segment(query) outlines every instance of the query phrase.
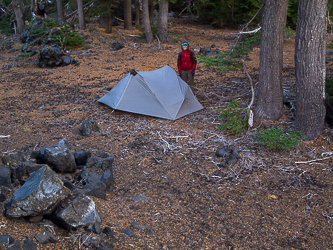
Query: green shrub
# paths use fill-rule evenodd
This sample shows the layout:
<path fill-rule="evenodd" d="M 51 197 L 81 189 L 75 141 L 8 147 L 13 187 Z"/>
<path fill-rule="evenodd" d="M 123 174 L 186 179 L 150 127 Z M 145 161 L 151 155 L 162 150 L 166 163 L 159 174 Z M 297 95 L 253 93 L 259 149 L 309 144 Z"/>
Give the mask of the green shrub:
<path fill-rule="evenodd" d="M 55 27 L 59 27 L 59 25 L 58 21 L 52 18 L 48 18 L 47 20 L 46 18 L 46 26 L 49 27 L 53 28 Z"/>
<path fill-rule="evenodd" d="M 222 106 L 227 109 L 222 110 L 216 109 L 214 110 L 220 113 L 218 117 L 218 118 L 224 122 L 223 124 L 219 126 L 219 130 L 225 130 L 229 133 L 231 134 L 238 135 L 248 128 L 248 122 L 246 118 L 247 118 L 249 110 L 246 108 L 238 108 L 238 105 L 240 101 L 233 101 L 228 104 Z"/>
<path fill-rule="evenodd" d="M 242 67 L 242 64 L 239 59 L 245 56 L 247 60 L 249 59 L 247 54 L 250 53 L 254 46 L 260 44 L 261 31 L 253 34 L 247 34 L 243 35 L 242 41 L 238 42 L 233 49 L 223 51 L 219 54 L 215 56 L 207 57 L 205 55 L 201 54 L 198 55 L 198 61 L 205 64 L 203 65 L 207 68 L 214 67 L 223 73 L 236 70 L 238 68 Z"/>
<path fill-rule="evenodd" d="M 265 145 L 268 149 L 272 150 L 273 149 L 290 149 L 294 148 L 298 145 L 301 140 L 301 136 L 302 136 L 300 131 L 290 131 L 285 132 L 280 128 L 272 128 L 268 129 L 262 130 L 256 133 L 256 135 L 258 138 L 258 142 L 261 144 Z"/>
<path fill-rule="evenodd" d="M 29 31 L 31 38 L 35 39 L 36 38 L 40 37 L 46 34 L 48 30 L 46 27 L 46 25 L 44 21 L 40 24 L 42 25 L 33 25 L 31 24 L 27 26 L 27 30 Z"/>
<path fill-rule="evenodd" d="M 32 56 L 33 53 L 29 52 L 23 52 L 25 53 L 21 53 L 17 56 L 20 57 L 28 57 Z"/>
<path fill-rule="evenodd" d="M 60 29 L 61 33 L 61 34 L 52 38 L 57 44 L 58 46 L 65 47 L 69 48 L 80 47 L 84 45 L 84 38 L 82 38 L 79 34 L 74 31 L 71 30 L 69 25 L 66 25 Z"/>
<path fill-rule="evenodd" d="M 5 16 L 5 14 L 3 18 L 0 22 L 0 32 L 5 35 L 8 36 L 14 33 L 14 29 L 11 26 L 11 24 L 9 16 Z"/>

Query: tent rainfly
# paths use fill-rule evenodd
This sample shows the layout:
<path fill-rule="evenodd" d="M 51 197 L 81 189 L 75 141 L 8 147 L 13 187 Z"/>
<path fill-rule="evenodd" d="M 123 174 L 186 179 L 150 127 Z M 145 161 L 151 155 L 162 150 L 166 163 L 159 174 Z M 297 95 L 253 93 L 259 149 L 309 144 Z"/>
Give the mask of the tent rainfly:
<path fill-rule="evenodd" d="M 115 87 L 111 89 L 108 93 L 98 100 L 98 101 L 107 105 L 114 109 L 151 116 L 174 120 L 186 115 L 197 111 L 203 109 L 203 107 L 198 101 L 185 81 L 183 81 L 171 67 L 167 65 L 161 68 L 151 71 L 143 71 L 137 72 L 133 71 L 129 73 L 117 83 Z"/>

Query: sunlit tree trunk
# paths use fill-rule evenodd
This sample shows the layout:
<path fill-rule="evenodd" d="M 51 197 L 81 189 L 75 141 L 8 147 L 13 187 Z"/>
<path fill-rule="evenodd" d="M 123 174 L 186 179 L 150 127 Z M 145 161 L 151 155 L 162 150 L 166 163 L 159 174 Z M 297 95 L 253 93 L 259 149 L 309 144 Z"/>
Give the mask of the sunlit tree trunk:
<path fill-rule="evenodd" d="M 302 131 L 303 135 L 306 139 L 311 140 L 318 136 L 323 132 L 325 115 L 326 114 L 324 102 L 325 98 L 325 85 L 326 67 L 325 63 L 326 41 L 326 22 L 327 0 L 300 0 L 299 3 L 297 27 L 296 30 L 295 53 L 296 89 L 296 118 L 295 122 L 298 130 Z"/>
<path fill-rule="evenodd" d="M 167 43 L 168 41 L 168 14 L 169 0 L 160 0 L 159 5 L 158 25 L 158 36 L 162 44 L 163 43 Z"/>
<path fill-rule="evenodd" d="M 84 12 L 83 7 L 83 0 L 77 0 L 78 15 L 79 17 L 79 28 L 80 30 L 84 30 L 85 28 Z"/>
<path fill-rule="evenodd" d="M 124 2 L 124 29 L 129 30 L 133 29 L 132 28 L 132 21 L 131 0 L 126 0 L 122 1 Z"/>
<path fill-rule="evenodd" d="M 62 24 L 66 22 L 65 16 L 64 14 L 64 10 L 62 2 L 62 0 L 56 0 L 57 6 L 58 22 Z"/>
<path fill-rule="evenodd" d="M 148 0 L 142 0 L 143 11 L 144 27 L 147 43 L 149 44 L 153 42 L 153 36 L 151 28 L 149 15 Z"/>
<path fill-rule="evenodd" d="M 23 14 L 23 10 L 22 1 L 20 0 L 13 0 L 12 2 L 14 11 L 15 13 L 15 18 L 17 25 L 17 33 L 20 34 L 24 32 L 25 26 Z"/>
<path fill-rule="evenodd" d="M 286 23 L 288 4 L 288 0 L 266 0 L 262 15 L 262 33 L 260 49 L 259 89 L 258 98 L 258 103 L 255 110 L 255 119 L 262 119 L 277 120 L 282 117 L 283 101 L 282 76 L 283 58 L 283 48 L 284 32 Z"/>

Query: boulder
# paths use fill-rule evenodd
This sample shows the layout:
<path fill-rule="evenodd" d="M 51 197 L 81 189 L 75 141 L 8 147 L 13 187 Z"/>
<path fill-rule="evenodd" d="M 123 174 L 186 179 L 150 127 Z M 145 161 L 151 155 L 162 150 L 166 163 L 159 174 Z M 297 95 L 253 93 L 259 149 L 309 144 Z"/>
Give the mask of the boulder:
<path fill-rule="evenodd" d="M 54 145 L 49 146 L 40 150 L 40 156 L 42 160 L 45 164 L 47 164 L 55 171 L 59 173 L 66 173 L 64 172 L 72 173 L 76 171 L 76 164 L 73 150 L 66 139 L 63 139 Z"/>
<path fill-rule="evenodd" d="M 35 243 L 28 239 L 26 239 L 23 244 L 23 250 L 38 250 L 37 247 L 37 245 Z"/>
<path fill-rule="evenodd" d="M 0 202 L 4 202 L 6 199 L 6 195 L 5 195 L 2 187 L 0 187 Z"/>
<path fill-rule="evenodd" d="M 57 47 L 53 46 L 45 46 L 40 49 L 40 50 L 37 58 L 39 67 L 44 68 L 48 67 L 52 67 L 61 66 L 63 61 L 62 56 L 63 58 L 64 53 Z"/>
<path fill-rule="evenodd" d="M 37 164 L 30 162 L 22 162 L 21 164 L 17 165 L 14 167 L 12 167 L 12 180 L 14 184 L 16 184 L 23 185 L 28 177 L 30 176 L 30 174 L 36 171 L 37 171 L 45 165 L 46 164 Z"/>
<path fill-rule="evenodd" d="M 57 214 L 57 217 L 62 226 L 69 229 L 73 228 L 77 228 L 81 226 L 83 227 L 87 227 L 95 223 L 101 219 L 98 213 L 95 208 L 95 202 L 88 196 L 83 197 L 77 197 L 62 210 Z"/>
<path fill-rule="evenodd" d="M 6 155 L 2 157 L 3 164 L 6 166 L 15 166 L 22 163 L 26 161 L 25 156 L 24 154 L 19 152 L 20 153 Z"/>
<path fill-rule="evenodd" d="M 222 148 L 218 148 L 216 152 L 216 156 L 218 157 L 222 157 L 224 158 L 229 156 L 230 155 L 230 151 L 226 149 Z"/>
<path fill-rule="evenodd" d="M 100 234 L 101 232 L 100 225 L 101 227 L 102 218 L 102 214 L 100 213 L 99 212 L 96 220 L 95 223 L 92 224 L 85 228 L 87 229 L 84 229 L 88 232 L 92 232 L 96 234 Z"/>
<path fill-rule="evenodd" d="M 88 158 L 92 157 L 91 156 L 91 152 L 83 150 L 80 151 L 76 152 L 75 152 L 74 156 L 75 156 L 76 165 L 78 166 L 85 165 L 87 162 Z"/>
<path fill-rule="evenodd" d="M 63 59 L 63 61 L 62 65 L 65 66 L 66 66 L 70 64 L 77 65 L 79 64 L 77 60 L 73 59 L 72 57 L 67 55 L 67 57 L 66 55 Z"/>
<path fill-rule="evenodd" d="M 10 244 L 14 243 L 15 240 L 12 236 L 8 235 L 0 235 L 0 244 Z"/>
<path fill-rule="evenodd" d="M 213 50 L 209 47 L 202 47 L 204 48 L 200 48 L 199 54 L 204 54 L 206 56 L 212 56 L 216 55 L 221 54 L 220 50 L 218 49 Z"/>
<path fill-rule="evenodd" d="M 15 191 L 14 195 L 10 201 L 5 204 L 5 216 L 12 217 L 38 216 L 50 214 L 60 201 L 61 199 L 65 197 L 66 192 L 64 190 L 63 183 L 55 172 L 47 166 L 45 166 L 35 172 L 33 172 L 23 186 Z"/>
<path fill-rule="evenodd" d="M 6 249 L 7 250 L 23 250 L 23 249 L 20 242 L 18 241 L 19 242 L 15 242 L 9 245 Z"/>
<path fill-rule="evenodd" d="M 99 135 L 98 134 L 100 133 L 100 129 L 97 124 L 96 121 L 92 120 L 93 121 L 86 121 L 82 123 L 79 129 L 79 130 L 83 136 Z"/>
<path fill-rule="evenodd" d="M 102 237 L 98 235 L 82 235 L 82 241 L 84 246 L 86 247 L 90 247 L 94 249 L 96 249 L 98 247 L 102 240 Z"/>
<path fill-rule="evenodd" d="M 59 239 L 57 238 L 49 232 L 47 231 L 43 231 L 45 232 L 42 232 L 35 236 L 35 238 L 39 243 L 43 244 L 54 243 L 58 243 L 59 241 Z"/>
<path fill-rule="evenodd" d="M 123 42 L 113 41 L 111 45 L 112 50 L 115 50 L 113 51 L 118 50 L 119 50 L 123 48 L 124 48 L 124 43 Z"/>
<path fill-rule="evenodd" d="M 5 167 L 0 167 L 0 186 L 4 186 L 10 188 L 12 188 L 13 187 L 12 182 L 11 176 L 12 172 L 11 168 L 8 166 L 3 166 Z"/>

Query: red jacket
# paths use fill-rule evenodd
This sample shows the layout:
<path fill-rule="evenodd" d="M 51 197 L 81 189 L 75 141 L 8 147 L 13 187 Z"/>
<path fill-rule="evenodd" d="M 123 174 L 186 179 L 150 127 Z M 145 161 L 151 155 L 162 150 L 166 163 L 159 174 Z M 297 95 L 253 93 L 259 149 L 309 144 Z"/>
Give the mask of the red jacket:
<path fill-rule="evenodd" d="M 180 72 L 183 70 L 195 70 L 196 68 L 196 59 L 193 52 L 189 50 L 189 45 L 188 45 L 188 49 L 184 51 L 182 46 L 182 50 L 179 54 L 177 63 L 179 73 Z M 188 44 L 185 40 L 182 44 L 186 42 Z"/>

